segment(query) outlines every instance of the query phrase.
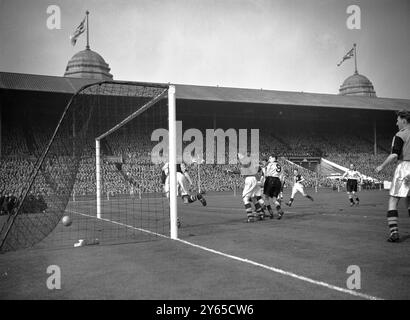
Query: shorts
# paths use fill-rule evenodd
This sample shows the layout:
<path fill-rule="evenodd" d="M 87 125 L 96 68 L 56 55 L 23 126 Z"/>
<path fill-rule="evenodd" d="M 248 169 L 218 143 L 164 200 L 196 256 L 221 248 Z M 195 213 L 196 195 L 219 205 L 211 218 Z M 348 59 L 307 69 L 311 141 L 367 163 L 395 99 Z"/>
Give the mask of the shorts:
<path fill-rule="evenodd" d="M 262 195 L 262 191 L 260 185 L 260 183 L 259 185 L 255 176 L 249 176 L 245 178 L 245 183 L 242 195 L 243 198 L 248 197 L 260 196 Z"/>
<path fill-rule="evenodd" d="M 358 184 L 356 179 L 348 179 L 347 182 L 346 186 L 347 192 L 357 192 L 357 186 Z"/>
<path fill-rule="evenodd" d="M 270 176 L 266 178 L 264 186 L 264 194 L 270 198 L 277 197 L 281 191 L 281 182 L 279 178 L 277 177 L 270 177 Z"/>
<path fill-rule="evenodd" d="M 180 195 L 182 196 L 187 195 L 189 194 L 188 189 L 189 191 L 188 181 L 184 174 L 180 173 L 182 172 L 177 172 L 176 179 L 177 177 L 177 196 Z M 169 175 L 166 178 L 166 180 L 164 186 L 164 190 L 168 197 L 168 195 L 170 190 Z"/>
<path fill-rule="evenodd" d="M 390 190 L 390 196 L 399 197 L 407 197 L 410 189 L 410 161 L 403 161 L 398 164 L 395 170 Z"/>
<path fill-rule="evenodd" d="M 292 191 L 291 198 L 295 198 L 293 197 L 295 196 L 297 192 L 299 192 L 303 195 L 305 196 L 307 194 L 305 194 L 303 185 L 300 183 L 295 183 L 292 189 Z"/>

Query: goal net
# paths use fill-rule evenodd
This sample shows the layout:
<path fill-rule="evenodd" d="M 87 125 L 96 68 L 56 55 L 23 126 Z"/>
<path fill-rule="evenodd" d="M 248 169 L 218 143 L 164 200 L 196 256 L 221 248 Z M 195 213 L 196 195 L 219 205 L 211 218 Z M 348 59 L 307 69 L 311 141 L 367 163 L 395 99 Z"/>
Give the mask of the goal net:
<path fill-rule="evenodd" d="M 42 144 L 34 131 L 29 143 L 34 146 L 33 168 L 16 198 L 14 205 L 0 225 L 0 251 L 3 252 L 36 246 L 68 246 L 99 243 L 115 243 L 127 241 L 142 241 L 164 237 L 177 237 L 175 198 L 168 199 L 164 195 L 161 180 L 161 168 L 165 159 L 170 160 L 170 169 L 174 166 L 175 151 L 168 152 L 168 137 L 162 136 L 164 147 L 159 156 L 154 159 L 151 151 L 160 141 L 152 138 L 156 129 L 167 130 L 171 122 L 169 138 L 175 135 L 175 91 L 174 87 L 154 84 L 108 81 L 85 86 L 75 93 L 67 105 L 50 139 Z M 69 224 L 63 224 L 61 219 L 67 215 Z M 171 186 L 171 194 L 176 194 L 175 188 Z M 170 177 L 174 179 L 175 172 L 173 168 Z"/>

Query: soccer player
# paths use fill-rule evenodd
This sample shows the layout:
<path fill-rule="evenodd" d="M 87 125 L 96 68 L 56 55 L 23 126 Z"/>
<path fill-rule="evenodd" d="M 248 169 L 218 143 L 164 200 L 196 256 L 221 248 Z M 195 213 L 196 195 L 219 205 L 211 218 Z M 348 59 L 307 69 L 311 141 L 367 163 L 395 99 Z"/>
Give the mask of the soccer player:
<path fill-rule="evenodd" d="M 375 169 L 376 173 L 380 172 L 389 164 L 397 160 L 398 160 L 398 163 L 394 173 L 390 190 L 390 196 L 388 204 L 387 220 L 390 231 L 390 235 L 387 241 L 392 242 L 398 242 L 400 241 L 398 229 L 398 212 L 397 207 L 401 198 L 405 198 L 409 215 L 410 215 L 408 194 L 410 189 L 410 112 L 403 110 L 397 113 L 397 125 L 399 130 L 393 138 L 391 150 L 391 154 L 387 157 L 383 163 Z"/>
<path fill-rule="evenodd" d="M 259 205 L 260 205 L 262 213 L 263 213 L 265 217 L 265 211 L 266 207 L 263 195 L 264 193 L 263 188 L 264 190 L 264 186 L 266 174 L 266 170 L 267 160 L 263 159 L 260 164 L 256 176 L 257 181 L 257 185 L 254 192 L 255 195 L 253 199 L 255 204 L 255 210 L 258 215 L 258 213 Z M 260 204 L 256 205 L 256 202 Z"/>
<path fill-rule="evenodd" d="M 300 174 L 299 173 L 297 169 L 295 169 L 294 172 L 293 181 L 294 183 L 292 189 L 291 197 L 289 201 L 285 204 L 290 207 L 292 204 L 294 200 L 294 198 L 297 192 L 299 192 L 305 197 L 311 200 L 312 201 L 314 200 L 311 196 L 305 193 L 303 184 L 301 183 L 305 181 L 306 181 L 302 175 Z"/>
<path fill-rule="evenodd" d="M 283 193 L 286 182 L 286 178 L 287 174 L 286 174 L 283 169 L 280 179 L 281 181 L 281 189 L 279 194 L 277 198 L 278 201 L 280 205 L 282 204 L 284 197 L 283 198 Z"/>
<path fill-rule="evenodd" d="M 249 153 L 247 157 L 239 153 L 237 154 L 240 165 L 240 170 L 228 170 L 225 172 L 230 173 L 239 174 L 245 178 L 244 184 L 244 188 L 242 193 L 242 197 L 247 216 L 247 222 L 255 222 L 257 219 L 262 220 L 264 219 L 262 192 L 260 181 L 258 184 L 258 178 L 262 173 L 262 169 L 257 163 L 256 166 L 250 158 L 249 160 Z M 252 206 L 252 201 L 254 201 L 256 214 L 253 213 Z"/>
<path fill-rule="evenodd" d="M 278 215 L 278 219 L 281 219 L 284 213 L 278 200 L 278 196 L 281 191 L 281 185 L 282 187 L 281 178 L 283 177 L 282 173 L 282 169 L 281 165 L 277 162 L 277 158 L 274 156 L 270 156 L 265 171 L 265 179 L 264 188 L 265 202 L 267 203 L 267 207 L 269 214 L 270 218 L 272 219 L 274 215 L 271 204 L 274 204 Z"/>
<path fill-rule="evenodd" d="M 346 187 L 348 196 L 350 203 L 351 206 L 355 205 L 354 196 L 356 199 L 356 204 L 359 205 L 359 198 L 357 194 L 357 189 L 358 183 L 362 184 L 362 177 L 360 173 L 356 170 L 354 165 L 350 163 L 350 169 L 345 172 L 342 177 L 342 179 L 343 179 L 347 178 L 347 182 Z"/>
<path fill-rule="evenodd" d="M 198 200 L 202 203 L 203 207 L 207 204 L 205 199 L 199 192 L 195 195 L 191 195 L 189 192 L 189 187 L 193 184 L 188 172 L 184 163 L 180 163 L 182 164 L 177 164 L 177 185 L 178 183 L 177 195 L 180 195 L 183 200 L 184 204 L 192 203 Z M 170 185 L 169 180 L 169 163 L 167 162 L 162 168 L 162 174 L 161 179 L 163 183 L 165 192 L 167 197 L 169 198 L 169 189 Z"/>

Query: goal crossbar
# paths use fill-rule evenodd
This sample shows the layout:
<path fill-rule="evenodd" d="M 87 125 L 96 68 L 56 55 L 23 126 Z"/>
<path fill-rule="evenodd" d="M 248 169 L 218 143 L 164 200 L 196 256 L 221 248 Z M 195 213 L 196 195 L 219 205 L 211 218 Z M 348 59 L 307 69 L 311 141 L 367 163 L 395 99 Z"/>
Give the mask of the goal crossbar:
<path fill-rule="evenodd" d="M 147 110 L 152 106 L 167 96 L 167 90 L 164 90 L 164 91 L 148 102 L 141 107 L 136 111 L 131 114 L 119 123 L 109 130 L 96 138 L 96 140 L 100 140 L 104 138 L 114 132 L 120 128 L 125 125 L 139 115 Z"/>

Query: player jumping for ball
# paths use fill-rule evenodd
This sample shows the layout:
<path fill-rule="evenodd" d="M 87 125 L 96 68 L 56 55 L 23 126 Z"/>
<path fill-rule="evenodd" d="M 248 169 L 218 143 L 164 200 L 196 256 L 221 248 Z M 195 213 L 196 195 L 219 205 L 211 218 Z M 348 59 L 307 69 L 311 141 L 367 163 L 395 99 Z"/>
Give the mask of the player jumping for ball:
<path fill-rule="evenodd" d="M 305 193 L 303 184 L 301 183 L 305 181 L 306 181 L 301 174 L 300 175 L 297 169 L 294 170 L 293 182 L 294 182 L 293 186 L 290 200 L 285 204 L 290 207 L 292 204 L 294 200 L 294 198 L 297 192 L 299 192 L 305 197 L 311 200 L 312 201 L 314 200 L 311 196 Z"/>
<path fill-rule="evenodd" d="M 274 204 L 278 215 L 278 219 L 281 219 L 283 215 L 283 211 L 281 208 L 280 202 L 278 200 L 278 195 L 280 194 L 282 185 L 281 180 L 282 176 L 282 169 L 281 165 L 277 162 L 277 158 L 274 156 L 270 156 L 265 171 L 265 178 L 264 189 L 265 200 L 269 214 L 270 218 L 272 219 L 274 215 L 271 203 Z"/>
<path fill-rule="evenodd" d="M 208 204 L 205 199 L 199 192 L 195 195 L 190 194 L 188 187 L 192 185 L 192 181 L 186 169 L 186 165 L 183 163 L 176 165 L 177 194 L 181 196 L 184 204 L 189 204 L 199 200 L 204 207 Z M 162 168 L 162 173 L 161 180 L 163 184 L 165 195 L 169 198 L 170 187 L 169 170 L 169 163 L 167 162 Z M 177 222 L 179 227 L 181 225 L 179 217 Z"/>
<path fill-rule="evenodd" d="M 402 110 L 397 113 L 397 124 L 399 130 L 394 137 L 392 143 L 391 153 L 380 166 L 376 167 L 375 171 L 378 173 L 382 171 L 387 165 L 397 160 L 398 160 L 398 163 L 394 173 L 390 190 L 390 196 L 388 204 L 387 220 L 390 231 L 390 235 L 387 241 L 392 242 L 398 242 L 400 241 L 398 229 L 398 212 L 397 207 L 401 198 L 405 198 L 409 216 L 410 214 L 410 203 L 409 199 L 410 181 L 410 112 Z"/>
<path fill-rule="evenodd" d="M 186 169 L 186 165 L 183 163 L 177 165 L 177 182 L 178 186 L 177 191 L 177 195 L 180 195 L 183 200 L 184 204 L 194 203 L 198 199 L 204 207 L 207 204 L 205 198 L 199 193 L 193 195 L 189 193 L 189 187 L 193 184 L 191 179 Z M 169 199 L 169 163 L 166 163 L 162 168 L 162 178 L 166 195 Z M 165 175 L 165 180 L 164 178 Z"/>
<path fill-rule="evenodd" d="M 240 170 L 228 170 L 225 172 L 230 173 L 239 174 L 245 178 L 244 184 L 244 188 L 242 193 L 242 197 L 246 212 L 247 216 L 247 222 L 254 222 L 259 219 L 260 220 L 264 220 L 264 214 L 263 210 L 264 202 L 262 196 L 262 191 L 260 182 L 258 178 L 262 174 L 262 170 L 258 163 L 255 165 L 250 157 L 246 157 L 239 153 L 238 154 L 238 158 L 240 165 Z M 252 201 L 254 201 L 256 214 L 252 211 Z"/>
<path fill-rule="evenodd" d="M 356 204 L 359 205 L 359 198 L 357 194 L 357 191 L 358 183 L 362 184 L 362 177 L 360 173 L 356 170 L 354 165 L 350 163 L 350 169 L 345 172 L 342 177 L 342 179 L 343 179 L 347 178 L 347 182 L 346 187 L 348 196 L 350 203 L 351 207 L 352 206 Z M 354 198 L 355 197 L 356 202 L 355 204 Z"/>

